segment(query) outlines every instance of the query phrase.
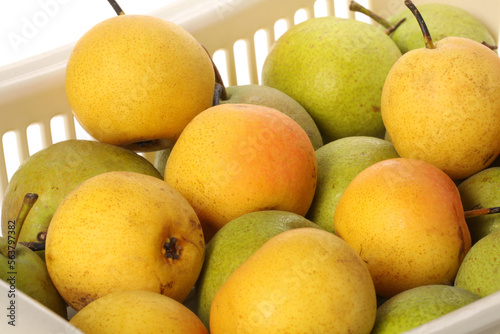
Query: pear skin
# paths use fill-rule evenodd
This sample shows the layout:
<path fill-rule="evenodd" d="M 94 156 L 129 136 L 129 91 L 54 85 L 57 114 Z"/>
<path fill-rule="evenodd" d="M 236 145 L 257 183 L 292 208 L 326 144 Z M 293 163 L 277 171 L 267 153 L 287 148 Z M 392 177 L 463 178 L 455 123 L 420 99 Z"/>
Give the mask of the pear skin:
<path fill-rule="evenodd" d="M 116 171 L 100 174 L 85 181 L 72 191 L 58 207 L 49 226 L 46 242 L 46 258 L 47 268 L 54 284 L 63 297 L 74 310 L 79 310 L 94 300 L 114 291 L 141 289 L 161 293 L 181 302 L 188 296 L 198 277 L 203 263 L 205 246 L 201 225 L 192 207 L 179 193 L 163 180 L 151 176 L 133 172 Z"/>
<path fill-rule="evenodd" d="M 365 264 L 349 245 L 332 233 L 316 228 L 299 228 L 280 233 L 269 240 L 233 272 L 214 297 L 210 312 L 210 329 L 212 334 L 231 333 L 324 333 L 328 332 L 351 333 L 370 333 L 375 320 L 377 301 L 372 280 Z"/>
<path fill-rule="evenodd" d="M 378 295 L 389 298 L 401 292 L 421 285 L 438 284 L 452 284 L 459 267 L 471 246 L 471 238 L 466 222 L 458 189 L 449 176 L 433 165 L 421 160 L 396 158 L 383 160 L 366 168 L 353 179 L 344 192 L 337 205 L 334 217 L 334 222 L 337 235 L 350 244 L 366 263 L 372 276 Z"/>
<path fill-rule="evenodd" d="M 177 301 L 161 294 L 145 290 L 128 290 L 109 294 L 94 301 L 85 307 L 70 319 L 70 323 L 87 334 L 139 333 L 158 334 L 164 333 L 181 334 L 208 334 L 207 330 L 193 312 Z"/>

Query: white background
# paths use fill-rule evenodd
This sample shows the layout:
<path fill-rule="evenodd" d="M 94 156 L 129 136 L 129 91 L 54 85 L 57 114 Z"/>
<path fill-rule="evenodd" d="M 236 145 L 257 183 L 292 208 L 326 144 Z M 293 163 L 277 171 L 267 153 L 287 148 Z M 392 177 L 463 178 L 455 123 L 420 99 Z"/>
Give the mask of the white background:
<path fill-rule="evenodd" d="M 95 24 L 116 14 L 107 0 L 89 0 L 85 1 L 71 0 L 1 0 L 0 5 L 0 67 L 8 64 L 75 41 Z M 145 14 L 177 0 L 119 0 L 118 2 L 126 14 Z"/>

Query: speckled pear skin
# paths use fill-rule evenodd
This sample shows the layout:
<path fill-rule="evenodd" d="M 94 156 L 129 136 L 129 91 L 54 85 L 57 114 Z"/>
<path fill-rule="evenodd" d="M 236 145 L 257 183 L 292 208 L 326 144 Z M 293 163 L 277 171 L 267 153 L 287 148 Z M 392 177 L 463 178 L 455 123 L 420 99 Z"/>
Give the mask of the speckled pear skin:
<path fill-rule="evenodd" d="M 28 215 L 21 232 L 19 242 L 38 242 L 37 236 L 39 232 L 46 232 L 53 214 L 64 197 L 79 184 L 90 177 L 104 172 L 118 170 L 134 171 L 162 178 L 157 169 L 147 160 L 136 153 L 124 148 L 95 141 L 73 139 L 56 143 L 34 154 L 25 160 L 13 175 L 7 187 L 2 208 L 2 234 L 6 235 L 8 221 L 16 217 L 25 194 L 29 192 L 37 193 L 39 197 Z"/>
<path fill-rule="evenodd" d="M 489 167 L 469 177 L 458 185 L 458 189 L 460 193 L 463 205 L 465 211 L 475 209 L 495 207 L 500 205 L 500 167 Z M 500 214 L 492 214 L 468 218 L 467 222 L 471 235 L 473 244 L 494 231 L 500 230 Z"/>
<path fill-rule="evenodd" d="M 306 217 L 328 231 L 334 232 L 334 214 L 336 206 L 343 192 L 353 178 L 364 169 L 376 162 L 386 159 L 395 158 L 399 157 L 392 143 L 379 138 L 363 136 L 353 136 L 339 139 L 325 145 L 316 151 L 318 167 L 318 182 L 315 196 Z"/>
<path fill-rule="evenodd" d="M 384 302 L 377 310 L 377 315 L 374 327 L 371 333 L 376 334 L 401 333 L 421 325 L 480 299 L 480 297 L 466 290 L 447 285 L 426 285 L 407 290 L 398 294 Z"/>
<path fill-rule="evenodd" d="M 373 136 L 383 138 L 384 128 L 380 112 L 380 97 L 385 78 L 391 67 L 402 54 L 391 38 L 375 26 L 355 20 L 332 17 L 312 18 L 293 27 L 282 35 L 270 50 L 262 69 L 262 83 L 280 90 L 295 99 L 311 114 L 323 137 L 324 144 L 339 138 L 356 135 Z"/>
<path fill-rule="evenodd" d="M 396 149 L 401 157 L 424 160 L 433 164 L 442 170 L 455 180 L 464 179 L 488 167 L 500 153 L 500 122 L 496 121 L 500 116 L 500 67 L 500 57 L 486 46 L 467 38 L 455 37 L 448 37 L 434 43 L 434 48 L 422 48 L 410 51 L 401 56 L 388 74 L 383 88 L 381 105 L 384 124 Z"/>
<path fill-rule="evenodd" d="M 455 286 L 472 292 L 482 297 L 487 296 L 497 291 L 500 291 L 500 231 L 494 231 L 475 243 L 466 256 L 458 271 L 455 281 Z"/>
<path fill-rule="evenodd" d="M 416 6 L 424 19 L 434 41 L 438 41 L 446 37 L 453 36 L 469 38 L 480 43 L 485 42 L 491 45 L 496 45 L 495 40 L 484 24 L 478 19 L 466 11 L 462 9 L 449 4 L 429 3 Z M 409 9 L 406 8 L 388 19 L 389 24 L 394 25 L 402 19 L 406 19 L 390 36 L 398 46 L 403 54 L 411 50 L 424 47 L 424 41 L 422 37 L 422 33 L 417 21 Z"/>
<path fill-rule="evenodd" d="M 77 42 L 68 59 L 65 77 L 65 88 L 68 102 L 76 117 L 84 129 L 94 138 L 100 141 L 116 145 L 130 147 L 138 151 L 148 151 L 148 147 L 134 143 L 158 141 L 152 150 L 171 147 L 182 130 L 194 116 L 212 105 L 215 81 L 213 65 L 207 52 L 195 38 L 183 28 L 169 21 L 149 15 L 120 15 L 109 18 L 98 23 L 86 32 Z"/>

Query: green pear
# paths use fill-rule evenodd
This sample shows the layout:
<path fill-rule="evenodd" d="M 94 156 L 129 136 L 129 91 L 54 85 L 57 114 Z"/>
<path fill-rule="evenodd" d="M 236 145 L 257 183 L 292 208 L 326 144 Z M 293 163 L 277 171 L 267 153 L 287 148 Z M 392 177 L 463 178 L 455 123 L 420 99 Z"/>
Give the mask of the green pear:
<path fill-rule="evenodd" d="M 476 41 L 480 43 L 485 42 L 491 45 L 495 45 L 496 43 L 492 35 L 481 21 L 465 10 L 449 4 L 435 3 L 420 4 L 418 8 L 425 21 L 428 28 L 432 33 L 434 40 L 438 41 L 446 37 L 452 36 L 468 38 Z M 393 26 L 401 20 L 406 19 L 391 35 L 391 37 L 403 53 L 416 49 L 424 47 L 424 43 L 418 22 L 414 19 L 413 15 L 409 9 L 406 8 L 386 20 Z"/>
<path fill-rule="evenodd" d="M 334 232 L 334 228 L 333 219 L 336 206 L 343 192 L 350 182 L 356 175 L 367 167 L 379 161 L 387 159 L 399 157 L 392 143 L 379 138 L 362 136 L 355 136 L 338 139 L 325 145 L 316 151 L 316 155 L 318 167 L 318 178 L 316 192 L 312 203 L 306 217 L 327 231 Z"/>
<path fill-rule="evenodd" d="M 69 192 L 86 179 L 101 173 L 116 170 L 133 171 L 161 178 L 160 174 L 150 162 L 136 153 L 124 148 L 109 144 L 86 140 L 75 140 L 59 142 L 39 151 L 28 158 L 22 163 L 12 177 L 7 187 L 3 204 L 1 221 L 2 225 L 2 235 L 6 235 L 8 227 L 8 220 L 16 214 L 25 194 L 29 192 L 37 193 L 39 197 L 25 223 L 19 241 L 24 242 L 43 243 L 48 226 L 52 216 L 58 205 Z"/>
<path fill-rule="evenodd" d="M 434 40 L 440 40 L 446 37 L 452 36 L 468 38 L 476 41 L 480 43 L 484 42 L 491 46 L 495 46 L 495 40 L 485 24 L 465 10 L 450 4 L 436 3 L 430 3 L 422 4 L 418 6 L 419 11 L 424 18 L 428 29 L 433 31 Z M 412 12 L 406 8 L 393 15 L 386 20 L 372 11 L 364 7 L 355 1 L 351 1 L 350 10 L 363 13 L 379 23 L 385 31 L 394 41 L 398 46 L 403 54 L 411 50 L 424 47 L 425 45 L 421 38 L 421 31 L 419 25 L 413 18 Z"/>
<path fill-rule="evenodd" d="M 195 287 L 194 311 L 208 328 L 209 324 L 209 313 L 213 298 L 219 289 L 234 270 L 267 241 L 272 237 L 284 231 L 296 228 L 307 227 L 319 227 L 302 216 L 290 212 L 267 210 L 249 213 L 232 220 L 222 227 L 206 245 L 205 260 L 203 267 Z"/>
<path fill-rule="evenodd" d="M 477 209 L 494 207 L 500 205 L 500 167 L 489 167 L 471 176 L 459 184 L 458 187 L 462 200 L 464 211 Z M 473 244 L 490 233 L 496 230 L 500 230 L 500 215 L 496 214 L 490 214 L 467 218 L 467 222 L 471 235 Z"/>
<path fill-rule="evenodd" d="M 10 284 L 10 288 L 9 292 L 14 298 L 17 289 L 23 292 L 32 298 L 36 300 L 62 317 L 67 319 L 67 305 L 55 287 L 50 277 L 45 263 L 43 259 L 29 248 L 19 243 L 17 238 L 27 215 L 38 197 L 36 194 L 27 194 L 21 206 L 20 214 L 17 219 L 9 221 L 7 232 L 3 237 L 0 237 L 0 278 Z"/>
<path fill-rule="evenodd" d="M 387 73 L 402 54 L 392 39 L 377 27 L 357 20 L 334 17 L 312 18 L 290 28 L 274 43 L 264 62 L 262 72 L 262 81 L 264 85 L 273 87 L 285 93 L 301 104 L 311 115 L 318 127 L 325 144 L 336 139 L 351 136 L 372 136 L 382 138 L 385 130 L 380 111 L 380 97 Z"/>
<path fill-rule="evenodd" d="M 279 110 L 292 118 L 303 128 L 310 138 L 314 148 L 317 149 L 323 145 L 322 137 L 317 126 L 312 118 L 302 105 L 286 94 L 275 88 L 262 85 L 252 84 L 247 85 L 243 85 L 226 87 L 227 99 L 221 100 L 220 103 L 252 104 L 266 106 Z"/>
<path fill-rule="evenodd" d="M 454 284 L 455 286 L 469 291 L 481 297 L 484 297 L 500 290 L 500 231 L 497 230 L 487 235 L 475 243 L 466 255 L 457 273 Z"/>
<path fill-rule="evenodd" d="M 373 328 L 371 334 L 376 334 L 401 333 L 421 325 L 480 299 L 480 297 L 466 290 L 447 285 L 424 285 L 404 291 L 392 297 L 383 303 L 377 310 L 376 320 Z"/>

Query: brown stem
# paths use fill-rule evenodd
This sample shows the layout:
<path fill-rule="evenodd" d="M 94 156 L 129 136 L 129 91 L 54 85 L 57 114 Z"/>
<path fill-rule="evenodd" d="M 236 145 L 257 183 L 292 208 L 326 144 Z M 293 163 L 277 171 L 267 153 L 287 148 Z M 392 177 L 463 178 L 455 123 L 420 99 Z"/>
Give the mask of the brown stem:
<path fill-rule="evenodd" d="M 432 41 L 432 38 L 423 18 L 417 8 L 413 3 L 411 0 L 405 0 L 404 2 L 405 4 L 410 10 L 413 14 L 417 20 L 421 29 L 424 38 L 425 46 L 426 48 L 430 49 L 434 49 L 435 47 Z"/>
<path fill-rule="evenodd" d="M 399 21 L 393 26 L 392 26 L 387 29 L 386 29 L 385 33 L 388 35 L 392 34 L 406 19 L 407 18 L 404 18 Z"/>
<path fill-rule="evenodd" d="M 112 6 L 115 11 L 117 15 L 125 15 L 124 11 L 122 9 L 118 3 L 114 0 L 108 0 L 109 4 Z"/>
<path fill-rule="evenodd" d="M 492 50 L 494 50 L 498 49 L 498 45 L 492 45 L 484 41 L 481 43 L 486 46 Z"/>
<path fill-rule="evenodd" d="M 388 29 L 394 28 L 393 27 L 388 21 L 377 15 L 377 14 L 363 6 L 355 1 L 351 1 L 349 8 L 350 10 L 355 12 L 359 12 L 366 15 L 384 27 Z"/>
<path fill-rule="evenodd" d="M 491 208 L 485 208 L 470 210 L 464 212 L 465 216 L 465 218 L 470 218 L 479 216 L 484 215 L 500 213 L 500 207 L 493 207 Z"/>
<path fill-rule="evenodd" d="M 12 235 L 10 232 L 7 236 L 7 242 L 5 246 L 4 254 L 8 254 L 10 249 L 11 250 L 16 248 L 20 233 L 27 216 L 37 199 L 38 199 L 38 195 L 34 193 L 27 193 L 24 197 L 21 207 L 16 219 L 14 221 L 13 240 L 11 239 Z"/>

